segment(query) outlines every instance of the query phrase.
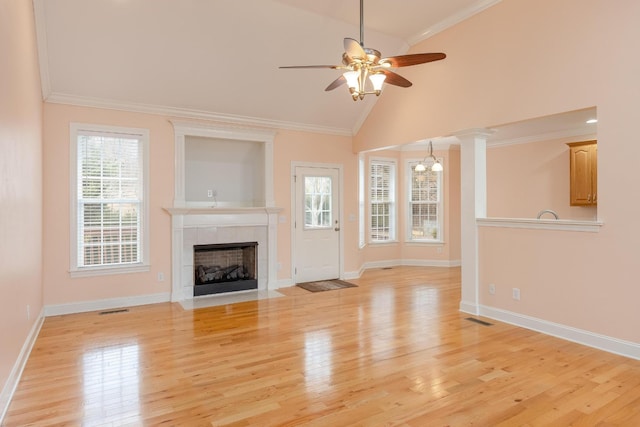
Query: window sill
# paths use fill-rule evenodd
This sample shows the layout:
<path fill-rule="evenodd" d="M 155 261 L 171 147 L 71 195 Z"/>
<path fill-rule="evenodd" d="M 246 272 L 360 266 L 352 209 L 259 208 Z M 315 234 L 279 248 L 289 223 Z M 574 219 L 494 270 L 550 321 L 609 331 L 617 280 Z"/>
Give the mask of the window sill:
<path fill-rule="evenodd" d="M 405 245 L 412 246 L 435 246 L 439 247 L 444 246 L 445 242 L 440 240 L 426 240 L 422 241 L 418 240 L 407 240 L 406 242 L 405 240 Z"/>
<path fill-rule="evenodd" d="M 386 241 L 371 241 L 370 240 L 369 245 L 373 246 L 377 246 L 394 245 L 399 243 L 399 241 L 395 240 L 390 240 Z"/>
<path fill-rule="evenodd" d="M 97 267 L 88 267 L 72 269 L 69 271 L 71 278 L 99 276 L 136 273 L 149 271 L 151 267 L 147 264 L 131 264 L 133 265 L 119 266 Z"/>

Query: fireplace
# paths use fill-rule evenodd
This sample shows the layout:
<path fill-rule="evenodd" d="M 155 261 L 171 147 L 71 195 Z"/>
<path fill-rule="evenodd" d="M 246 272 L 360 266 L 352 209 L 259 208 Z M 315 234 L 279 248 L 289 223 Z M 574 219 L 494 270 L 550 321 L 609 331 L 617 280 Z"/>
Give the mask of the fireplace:
<path fill-rule="evenodd" d="M 193 245 L 194 261 L 194 296 L 258 289 L 257 270 L 257 252 L 258 242 L 245 242 L 241 243 Z"/>
<path fill-rule="evenodd" d="M 258 291 L 267 291 L 277 288 L 277 232 L 279 221 L 285 219 L 277 217 L 283 208 L 275 208 L 273 172 L 273 150 L 275 131 L 249 128 L 236 125 L 222 125 L 214 123 L 183 122 L 171 120 L 175 130 L 174 148 L 175 152 L 174 197 L 173 207 L 164 208 L 172 217 L 172 277 L 171 300 L 175 302 L 189 302 L 205 287 L 213 284 L 197 285 L 194 260 L 195 245 L 224 244 L 231 242 L 257 242 L 255 279 Z M 211 160 L 214 152 L 224 151 L 227 159 L 229 148 L 235 157 L 229 163 L 239 164 L 240 170 L 248 171 L 246 175 L 259 175 L 259 179 L 243 182 L 229 181 L 229 175 L 224 173 L 225 168 L 215 167 L 218 158 Z M 243 161 L 245 151 L 242 147 L 255 151 L 259 158 Z M 199 161 L 208 159 L 206 168 L 200 168 Z M 203 149 L 202 157 L 194 147 Z M 194 163 L 193 156 L 199 157 L 198 162 Z M 237 194 L 245 195 L 238 199 Z"/>

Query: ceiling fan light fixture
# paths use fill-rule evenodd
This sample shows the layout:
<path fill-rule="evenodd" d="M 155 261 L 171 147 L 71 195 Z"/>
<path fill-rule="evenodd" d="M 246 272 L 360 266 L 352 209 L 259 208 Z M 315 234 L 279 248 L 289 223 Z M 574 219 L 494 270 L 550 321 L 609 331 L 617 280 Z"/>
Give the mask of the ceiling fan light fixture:
<path fill-rule="evenodd" d="M 359 86 L 359 72 L 354 70 L 350 70 L 352 71 L 348 71 L 343 74 L 347 82 L 347 84 L 350 90 L 357 90 Z"/>
<path fill-rule="evenodd" d="M 373 86 L 374 92 L 375 90 L 376 95 L 379 95 L 382 89 L 385 79 L 386 79 L 386 75 L 382 73 L 374 73 L 369 76 L 369 78 Z"/>

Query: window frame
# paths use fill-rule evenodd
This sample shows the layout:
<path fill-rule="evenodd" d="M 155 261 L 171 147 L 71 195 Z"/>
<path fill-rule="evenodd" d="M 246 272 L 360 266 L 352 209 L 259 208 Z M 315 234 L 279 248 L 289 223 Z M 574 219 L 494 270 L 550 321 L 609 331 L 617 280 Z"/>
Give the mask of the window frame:
<path fill-rule="evenodd" d="M 412 200 L 413 186 L 413 175 L 415 166 L 422 160 L 418 159 L 407 159 L 405 164 L 406 200 L 406 213 L 405 217 L 406 225 L 405 236 L 406 242 L 424 244 L 440 244 L 444 243 L 444 216 L 443 187 L 444 181 L 443 172 L 436 172 L 437 180 L 437 186 L 438 202 L 427 202 L 421 201 L 415 202 Z M 427 204 L 435 204 L 437 208 L 437 232 L 438 238 L 414 238 L 412 233 L 413 215 L 413 210 L 412 208 L 414 203 Z M 423 161 L 428 171 L 434 162 L 428 159 Z M 443 157 L 437 157 L 438 161 L 443 165 Z"/>
<path fill-rule="evenodd" d="M 81 277 L 114 274 L 122 274 L 149 271 L 150 267 L 149 220 L 149 129 L 134 128 L 78 123 L 70 123 L 70 248 L 70 277 Z M 79 165 L 78 158 L 78 139 L 79 135 L 95 135 L 133 137 L 139 140 L 142 164 L 140 169 L 142 184 L 140 227 L 140 260 L 135 263 L 92 266 L 82 266 L 78 265 L 79 246 L 78 233 L 79 229 L 78 194 Z"/>
<path fill-rule="evenodd" d="M 358 158 L 358 220 L 359 248 L 361 249 L 366 246 L 366 207 L 366 177 L 366 163 L 364 153 L 359 153 Z"/>
<path fill-rule="evenodd" d="M 333 181 L 331 176 L 317 175 L 305 175 L 302 176 L 303 182 L 303 187 L 305 202 L 303 222 L 303 230 L 308 231 L 333 229 L 335 227 L 334 223 L 335 219 L 333 216 L 334 209 L 333 204 L 333 189 L 335 184 Z M 325 200 L 320 209 L 316 211 L 312 210 L 308 212 L 307 199 L 309 195 L 307 191 L 307 178 L 319 178 L 324 180 L 328 180 L 328 193 L 322 193 L 314 192 L 311 196 L 321 196 L 321 200 Z M 319 224 L 307 224 L 307 213 L 319 212 L 320 215 L 328 219 L 327 223 L 325 225 Z M 323 199 L 322 196 L 329 196 Z"/>
<path fill-rule="evenodd" d="M 397 207 L 398 181 L 397 177 L 398 173 L 397 159 L 374 157 L 369 159 L 367 192 L 368 208 L 368 226 L 367 239 L 370 244 L 379 245 L 394 243 L 398 243 L 398 218 Z M 391 168 L 390 172 L 389 195 L 389 239 L 381 240 L 373 238 L 373 223 L 372 178 L 372 169 L 375 164 L 382 165 L 386 165 Z"/>

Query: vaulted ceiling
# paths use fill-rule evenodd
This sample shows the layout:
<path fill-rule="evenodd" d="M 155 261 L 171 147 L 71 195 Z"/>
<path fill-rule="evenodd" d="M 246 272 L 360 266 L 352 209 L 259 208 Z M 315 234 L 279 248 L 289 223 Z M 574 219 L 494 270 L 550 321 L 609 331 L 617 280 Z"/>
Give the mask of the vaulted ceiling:
<path fill-rule="evenodd" d="M 34 0 L 44 98 L 50 101 L 180 115 L 326 132 L 350 135 L 360 126 L 376 99 L 370 95 L 363 101 L 353 102 L 345 86 L 326 93 L 324 88 L 341 74 L 338 69 L 284 70 L 277 67 L 285 65 L 340 64 L 344 37 L 359 39 L 359 0 Z M 366 0 L 364 5 L 365 45 L 380 50 L 384 57 L 406 53 L 410 46 L 495 4 L 500 0 Z M 385 91 L 413 90 L 385 85 Z M 416 67 L 434 67 L 437 62 Z"/>

